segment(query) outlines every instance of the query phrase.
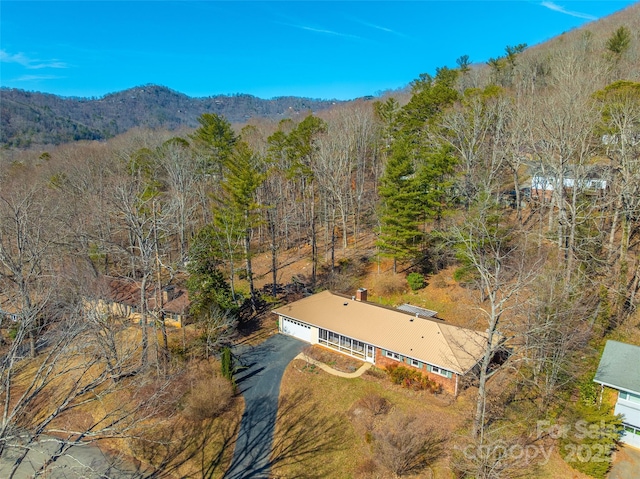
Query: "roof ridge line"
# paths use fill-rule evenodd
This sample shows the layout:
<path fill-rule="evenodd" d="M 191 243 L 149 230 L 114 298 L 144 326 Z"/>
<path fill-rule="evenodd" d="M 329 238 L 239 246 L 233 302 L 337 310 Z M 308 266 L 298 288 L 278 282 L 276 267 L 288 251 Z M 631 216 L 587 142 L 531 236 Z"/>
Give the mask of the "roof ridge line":
<path fill-rule="evenodd" d="M 437 322 L 438 329 L 442 335 L 453 358 L 455 358 L 455 365 L 460 369 L 458 370 L 463 370 L 463 368 L 458 357 L 455 352 L 455 349 L 451 346 L 450 341 L 449 332 L 445 333 L 445 330 L 441 327 L 445 325 L 445 324 L 441 322 Z M 464 327 L 460 329 L 465 329 Z"/>

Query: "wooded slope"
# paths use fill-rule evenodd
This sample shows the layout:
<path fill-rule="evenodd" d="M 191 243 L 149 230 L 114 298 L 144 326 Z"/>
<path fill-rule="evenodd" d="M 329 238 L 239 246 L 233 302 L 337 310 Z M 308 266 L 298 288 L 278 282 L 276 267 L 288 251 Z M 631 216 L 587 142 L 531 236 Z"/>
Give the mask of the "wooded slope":
<path fill-rule="evenodd" d="M 103 140 L 124 132 L 133 127 L 160 128 L 171 130 L 183 127 L 197 127 L 197 117 L 203 113 L 214 113 L 225 116 L 232 123 L 242 123 L 254 117 L 283 119 L 328 108 L 341 102 L 333 100 L 322 100 L 292 97 L 280 97 L 267 100 L 244 94 L 232 95 L 220 95 L 204 98 L 193 98 L 159 85 L 146 85 L 106 95 L 101 98 L 71 98 L 36 92 L 4 88 L 0 90 L 0 143 L 6 146 L 24 147 L 41 144 L 57 144 L 80 140 Z"/>

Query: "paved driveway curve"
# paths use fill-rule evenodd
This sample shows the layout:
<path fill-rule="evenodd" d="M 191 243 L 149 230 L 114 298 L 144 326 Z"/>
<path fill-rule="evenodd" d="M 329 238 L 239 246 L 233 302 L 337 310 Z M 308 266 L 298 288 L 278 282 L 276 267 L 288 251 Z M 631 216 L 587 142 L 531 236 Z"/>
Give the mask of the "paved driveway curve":
<path fill-rule="evenodd" d="M 610 479 L 627 479 L 640 477 L 640 450 L 626 445 L 616 451 L 613 458 L 613 464 L 608 477 Z"/>
<path fill-rule="evenodd" d="M 277 333 L 258 346 L 234 352 L 239 356 L 241 363 L 246 367 L 236 375 L 236 381 L 245 401 L 245 409 L 241 422 L 232 462 L 224 477 L 226 479 L 268 478 L 271 466 L 269 462 L 278 407 L 278 402 L 281 378 L 287 365 L 308 345 L 292 337 Z"/>

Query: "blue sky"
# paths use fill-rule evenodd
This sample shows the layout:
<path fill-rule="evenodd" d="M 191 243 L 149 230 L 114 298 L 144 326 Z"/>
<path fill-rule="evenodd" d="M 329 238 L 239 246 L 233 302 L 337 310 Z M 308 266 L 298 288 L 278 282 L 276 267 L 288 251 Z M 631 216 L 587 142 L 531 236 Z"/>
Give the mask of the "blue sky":
<path fill-rule="evenodd" d="M 0 1 L 0 86 L 72 96 L 91 97 L 150 83 L 164 85 L 193 97 L 219 94 L 248 93 L 264 98 L 287 95 L 327 98 L 349 99 L 405 86 L 422 72 L 433 73 L 438 66 L 455 66 L 455 59 L 466 53 L 474 63 L 504 54 L 504 46 L 522 43 L 533 45 L 629 6 L 634 1 L 507 1 L 452 1 L 371 2 L 309 1 L 305 2 L 215 1 Z"/>

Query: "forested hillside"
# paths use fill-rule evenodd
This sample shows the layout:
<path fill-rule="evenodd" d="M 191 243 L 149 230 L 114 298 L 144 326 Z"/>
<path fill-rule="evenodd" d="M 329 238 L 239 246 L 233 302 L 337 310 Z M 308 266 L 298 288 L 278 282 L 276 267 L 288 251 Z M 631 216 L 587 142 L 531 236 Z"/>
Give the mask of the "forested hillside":
<path fill-rule="evenodd" d="M 6 146 L 25 148 L 31 145 L 58 144 L 81 140 L 103 140 L 125 132 L 134 127 L 171 129 L 192 128 L 197 125 L 197 117 L 203 113 L 214 113 L 225 116 L 232 123 L 243 123 L 254 117 L 282 119 L 328 108 L 340 102 L 292 97 L 282 97 L 266 100 L 249 95 L 220 95 L 204 98 L 192 98 L 164 87 L 155 85 L 146 85 L 96 98 L 65 98 L 49 94 L 4 88 L 0 89 L 0 143 Z"/>
<path fill-rule="evenodd" d="M 0 395 L 5 413 L 0 431 L 0 458 L 6 445 L 19 442 L 25 451 L 42 437 L 60 437 L 51 465 L 77 442 L 118 438 L 161 477 L 189 467 L 192 475 L 222 474 L 223 455 L 181 439 L 183 448 L 174 454 L 166 442 L 145 440 L 142 430 L 168 438 L 191 438 L 229 411 L 216 410 L 200 422 L 172 423 L 173 430 L 162 421 L 189 408 L 198 383 L 192 376 L 202 360 L 220 352 L 238 338 L 238 330 L 290 292 L 332 290 L 351 294 L 367 274 L 396 279 L 415 272 L 428 280 L 449 269 L 457 286 L 468 292 L 478 315 L 460 319 L 465 325 L 488 333 L 483 360 L 464 400 L 473 404 L 463 427 L 440 440 L 452 454 L 438 459 L 437 471 L 455 471 L 458 477 L 559 477 L 536 457 L 504 457 L 491 445 L 587 448 L 606 460 L 570 462 L 569 466 L 592 477 L 605 477 L 620 427 L 606 396 L 602 399 L 592 381 L 604 340 L 612 338 L 640 345 L 638 306 L 640 283 L 640 4 L 623 12 L 534 48 L 508 46 L 481 68 L 462 55 L 454 69 L 444 67 L 414 80 L 409 97 L 352 102 L 282 120 L 256 119 L 237 129 L 217 110 L 203 108 L 196 127 L 183 132 L 137 128 L 103 142 L 86 141 L 35 150 L 4 149 L 0 161 L 0 309 L 16 315 L 16 322 L 3 318 Z M 173 284 L 188 287 L 196 339 L 182 338 L 172 346 L 167 339 L 163 312 L 151 308 L 144 291 L 160 291 Z M 134 327 L 86 308 L 87 301 L 103 297 L 100 280 L 104 275 L 128 280 L 142 292 L 137 310 L 141 325 Z M 578 437 L 541 437 L 536 423 L 575 425 L 580 421 L 596 428 L 595 434 Z M 390 468 L 371 452 L 367 468 L 354 469 L 354 454 L 349 460 L 354 477 L 391 477 Z M 292 251 L 304 252 L 308 263 L 292 278 L 281 274 Z M 269 259 L 267 288 L 256 287 L 254 262 L 258 255 Z M 177 105 L 187 99 L 174 94 L 170 121 L 188 121 Z M 362 451 L 376 451 L 381 439 L 367 432 Z M 338 448 L 322 455 L 323 464 L 341 460 Z M 216 427 L 226 445 L 235 432 L 221 424 Z M 60 377 L 73 378 L 68 388 L 55 389 Z M 110 99 L 97 100 L 124 117 Z M 376 296 L 398 293 L 381 287 Z M 470 449 L 487 455 L 457 454 Z M 497 352 L 502 362 L 490 362 Z"/>

